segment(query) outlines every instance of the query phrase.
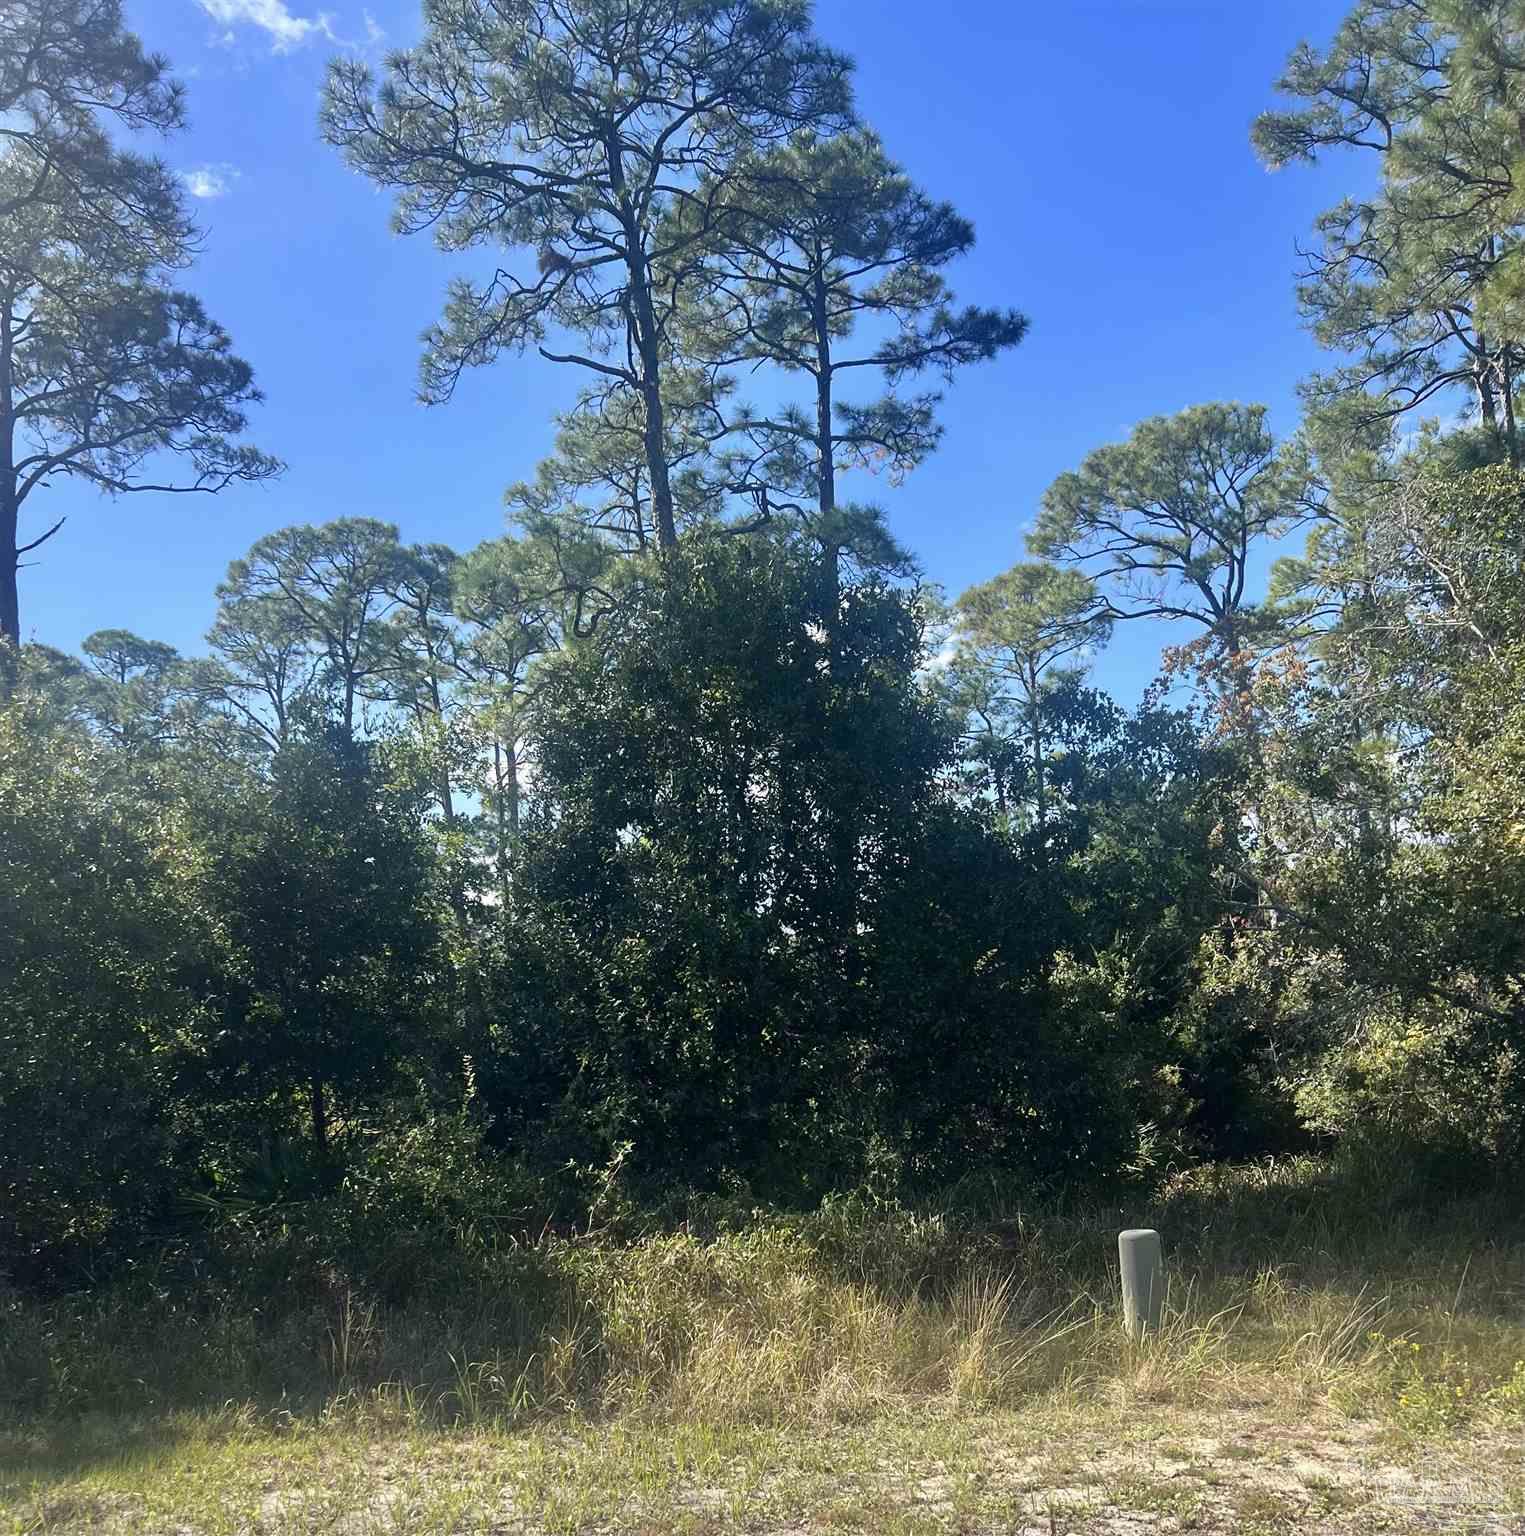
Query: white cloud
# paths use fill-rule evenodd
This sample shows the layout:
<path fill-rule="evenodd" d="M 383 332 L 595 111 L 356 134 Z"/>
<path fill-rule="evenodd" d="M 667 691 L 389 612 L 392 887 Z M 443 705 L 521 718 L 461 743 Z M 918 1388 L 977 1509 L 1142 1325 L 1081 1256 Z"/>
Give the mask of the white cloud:
<path fill-rule="evenodd" d="M 180 179 L 193 197 L 200 199 L 214 199 L 224 196 L 241 174 L 236 167 L 223 163 L 203 165 L 179 172 Z"/>
<path fill-rule="evenodd" d="M 271 36 L 275 52 L 287 52 L 318 36 L 335 41 L 327 13 L 320 13 L 314 18 L 294 15 L 283 0 L 198 0 L 201 7 L 216 21 L 228 26 L 239 23 L 247 23 L 260 28 Z"/>

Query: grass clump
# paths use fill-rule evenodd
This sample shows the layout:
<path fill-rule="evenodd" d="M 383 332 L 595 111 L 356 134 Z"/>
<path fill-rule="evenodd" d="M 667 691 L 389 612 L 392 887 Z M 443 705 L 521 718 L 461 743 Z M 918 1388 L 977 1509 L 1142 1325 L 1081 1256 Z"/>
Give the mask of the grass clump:
<path fill-rule="evenodd" d="M 1110 1505 L 1265 1523 L 1287 1508 L 1362 1508 L 1358 1495 L 1316 1467 L 1309 1488 L 1261 1485 L 1268 1451 L 1257 1436 L 1203 1450 L 1199 1421 L 1347 1425 L 1388 1445 L 1481 1444 L 1525 1427 L 1525 1316 L 1521 1308 L 1525 1223 L 1504 1194 L 1426 1204 L 1409 1191 L 1364 1189 L 1349 1170 L 1298 1160 L 1181 1176 L 1148 1206 L 1071 1212 L 1003 1208 L 989 1195 L 937 1212 L 846 1199 L 801 1216 L 703 1202 L 672 1218 L 448 1248 L 402 1292 L 318 1259 L 293 1237 L 285 1288 L 270 1288 L 271 1251 L 241 1277 L 231 1249 L 205 1259 L 200 1274 L 165 1267 L 93 1293 L 41 1300 L 7 1292 L 0 1309 L 0 1498 L 27 1515 L 18 1529 L 93 1529 L 82 1514 L 38 1516 L 44 1496 L 141 1500 L 175 1468 L 192 1466 L 254 1510 L 218 1530 L 286 1530 L 249 1490 L 257 1463 L 266 1481 L 308 1489 L 305 1519 L 348 1478 L 371 1484 L 379 1445 L 429 1509 L 441 1508 L 440 1456 L 496 1468 L 511 1443 L 518 1491 L 509 1500 L 546 1528 L 579 1529 L 635 1501 L 683 1496 L 688 1516 L 726 1523 L 762 1506 L 848 1519 L 848 1510 L 910 1497 L 898 1466 L 927 1462 L 915 1497 L 994 1510 L 1077 1487 L 1088 1510 Z M 1166 1236 L 1170 1287 L 1162 1330 L 1135 1347 L 1121 1337 L 1114 1254 L 1119 1225 L 1156 1224 Z M 1075 1453 L 1068 1471 L 1043 1459 L 1104 1422 L 1124 1426 L 1104 1455 Z M 859 1505 L 822 1502 L 828 1446 L 840 1479 L 858 1479 Z M 1142 1422 L 1154 1437 L 1147 1455 L 1133 1443 Z"/>
<path fill-rule="evenodd" d="M 1040 1393 L 1244 1400 L 1320 1396 L 1358 1413 L 1410 1410 L 1444 1423 L 1516 1412 L 1525 1344 L 1520 1301 L 1525 1224 L 1502 1194 L 1433 1206 L 1359 1187 L 1347 1172 L 1305 1159 L 1183 1175 L 1147 1206 L 1069 1213 L 971 1204 L 934 1213 L 851 1198 L 802 1216 L 698 1203 L 676 1223 L 564 1232 L 450 1248 L 447 1236 L 405 1289 L 389 1269 L 384 1287 L 289 1236 L 240 1273 L 236 1243 L 196 1270 L 166 1264 L 99 1291 L 41 1301 L 6 1293 L 0 1342 L 0 1413 L 14 1427 L 89 1415 L 207 1410 L 231 1401 L 311 1417 L 363 1399 L 399 1404 L 431 1423 L 521 1422 L 566 1414 L 765 1423 L 854 1418 L 908 1403 L 1003 1406 Z M 1159 1226 L 1167 1240 L 1169 1293 L 1161 1335 L 1131 1350 L 1118 1339 L 1114 1231 L 1139 1220 Z"/>

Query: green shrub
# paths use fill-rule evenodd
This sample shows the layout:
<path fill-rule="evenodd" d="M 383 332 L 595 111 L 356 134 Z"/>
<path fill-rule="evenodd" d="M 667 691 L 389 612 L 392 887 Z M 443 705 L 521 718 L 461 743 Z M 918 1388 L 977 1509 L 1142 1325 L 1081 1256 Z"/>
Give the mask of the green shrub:
<path fill-rule="evenodd" d="M 0 711 L 0 1053 L 0 1274 L 27 1283 L 75 1282 L 138 1249 L 160 1227 L 173 1193 L 195 1162 L 194 1126 L 179 1091 L 183 1044 L 202 1022 L 196 983 L 214 935 L 202 901 L 203 864 L 178 814 L 134 791 L 100 748 L 45 723 L 29 706 Z"/>

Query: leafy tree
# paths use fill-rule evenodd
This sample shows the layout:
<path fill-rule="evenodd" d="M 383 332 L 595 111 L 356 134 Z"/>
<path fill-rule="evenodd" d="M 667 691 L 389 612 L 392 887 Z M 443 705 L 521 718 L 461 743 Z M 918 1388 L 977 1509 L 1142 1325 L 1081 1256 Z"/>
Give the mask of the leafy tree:
<path fill-rule="evenodd" d="M 1047 817 L 1047 702 L 1064 675 L 1073 676 L 1088 654 L 1101 649 L 1111 636 L 1112 618 L 1100 608 L 1094 585 L 1078 571 L 1042 563 L 1021 563 L 984 584 L 968 588 L 955 605 L 960 646 L 951 663 L 960 693 L 979 713 L 989 745 L 1007 735 L 1012 725 L 1024 736 L 1030 764 L 1034 820 L 1041 836 Z"/>
<path fill-rule="evenodd" d="M 663 381 L 675 298 L 656 279 L 680 253 L 657 233 L 672 202 L 694 198 L 694 180 L 717 173 L 741 150 L 809 123 L 835 121 L 846 107 L 846 62 L 813 41 L 803 0 L 441 0 L 428 6 L 426 39 L 413 50 L 393 55 L 379 91 L 366 64 L 344 59 L 331 67 L 323 115 L 324 134 L 358 170 L 398 192 L 394 224 L 405 233 L 432 227 L 446 250 L 505 244 L 539 252 L 533 278 L 500 269 L 486 286 L 454 282 L 443 321 L 428 333 L 423 366 L 424 398 L 447 399 L 464 368 L 532 344 L 548 359 L 588 369 L 637 400 L 658 544 L 671 549 L 677 541 Z M 588 352 L 554 350 L 544 344 L 551 326 L 588 339 Z M 675 237 L 689 247 L 696 235 L 686 230 Z"/>
<path fill-rule="evenodd" d="M 1521 634 L 1525 603 L 1519 551 L 1525 527 L 1525 491 L 1517 474 L 1500 465 L 1459 477 L 1421 476 L 1395 496 L 1370 540 L 1369 595 L 1331 631 L 1317 667 L 1294 667 L 1259 680 L 1267 724 L 1263 799 L 1271 811 L 1245 855 L 1243 876 L 1338 979 L 1344 1010 L 1314 1041 L 1325 1053 L 1310 1088 L 1320 1124 L 1358 1134 L 1362 1116 L 1434 1145 L 1466 1148 L 1495 1160 L 1514 1160 L 1524 1151 L 1518 1133 L 1525 1083 L 1517 1067 L 1525 1044 L 1525 953 L 1520 946 L 1525 897 L 1517 813 L 1522 783 Z M 1483 1080 L 1490 1084 L 1470 1122 L 1465 1096 Z M 1430 1110 L 1393 1097 L 1428 1094 Z M 1351 1034 L 1349 1017 L 1366 1017 L 1371 1027 Z"/>
<path fill-rule="evenodd" d="M 161 57 L 144 54 L 140 41 L 124 28 L 121 7 L 112 0 L 15 0 L 0 18 L 0 151 L 17 174 L 0 205 L 0 217 L 8 220 L 40 207 L 69 208 L 84 243 L 123 241 L 138 245 L 147 262 L 177 265 L 186 257 L 193 236 L 174 177 L 161 162 L 124 151 L 109 138 L 108 124 L 138 133 L 169 133 L 184 126 L 184 93 Z"/>
<path fill-rule="evenodd" d="M 1371 569 L 1367 546 L 1371 531 L 1391 497 L 1416 471 L 1430 444 L 1402 454 L 1393 422 L 1371 419 L 1363 400 L 1348 398 L 1307 411 L 1300 434 L 1320 491 L 1319 516 L 1311 522 L 1302 555 L 1278 557 L 1272 566 L 1265 613 L 1275 630 L 1290 643 L 1316 646 L 1320 635 L 1365 600 Z M 1438 435 L 1428 428 L 1421 435 L 1433 442 Z"/>
<path fill-rule="evenodd" d="M 242 659 L 251 672 L 247 685 L 264 694 L 281 722 L 289 719 L 288 683 L 301 666 L 298 647 L 315 658 L 317 680 L 333 693 L 339 721 L 348 733 L 355 730 L 358 706 L 398 671 L 398 591 L 410 567 L 394 526 L 368 518 L 342 518 L 323 525 L 295 525 L 261 537 L 244 557 L 231 563 L 226 581 L 218 588 L 220 607 L 213 641 Z"/>
<path fill-rule="evenodd" d="M 17 699 L 24 699 L 40 720 L 53 727 L 84 724 L 84 700 L 91 687 L 91 679 L 79 659 L 53 647 L 32 642 L 22 647 L 18 659 Z"/>
<path fill-rule="evenodd" d="M 1479 417 L 1515 463 L 1519 455 L 1515 397 L 1522 356 L 1521 302 L 1525 281 L 1520 252 L 1520 111 L 1525 102 L 1525 53 L 1519 44 L 1525 14 L 1514 0 L 1462 3 L 1452 0 L 1358 0 L 1325 52 L 1299 44 L 1277 88 L 1309 103 L 1299 110 L 1268 112 L 1257 118 L 1252 136 L 1262 157 L 1273 167 L 1317 159 L 1334 148 L 1368 149 L 1381 161 L 1380 182 L 1370 196 L 1346 199 L 1321 217 L 1299 290 L 1303 310 L 1320 342 L 1355 357 L 1307 386 L 1315 401 L 1357 397 L 1366 420 L 1392 419 L 1458 387 L 1470 394 Z"/>
<path fill-rule="evenodd" d="M 137 678 L 160 681 L 171 673 L 180 659 L 175 648 L 162 642 L 145 640 L 126 630 L 110 629 L 93 632 L 82 643 L 81 648 L 101 677 L 123 688 Z"/>
<path fill-rule="evenodd" d="M 1247 1156 L 1285 1149 L 1291 1112 L 1276 1053 L 1281 1038 L 1264 1014 L 1252 1012 L 1230 984 L 1251 965 L 1241 941 L 1246 926 L 1232 904 L 1245 888 L 1233 875 L 1241 838 L 1242 767 L 1210 739 L 1199 711 L 1165 708 L 1150 694 L 1130 713 L 1073 677 L 1056 681 L 1044 704 L 1051 742 L 1049 820 L 1039 849 L 1037 906 L 1056 957 L 1049 973 L 1050 1004 L 1086 1039 L 1100 1035 L 1093 1067 L 1141 1129 L 1141 1170 L 1177 1155 Z"/>
<path fill-rule="evenodd" d="M 190 664 L 187 684 L 198 696 L 230 717 L 267 751 L 276 751 L 291 737 L 301 702 L 317 693 L 321 658 L 310 645 L 307 631 L 290 623 L 284 600 L 280 594 L 242 594 L 224 590 L 208 638 L 213 655 Z"/>
<path fill-rule="evenodd" d="M 572 648 L 545 671 L 535 809 L 526 826 L 507 967 L 514 980 L 478 1078 L 503 1135 L 543 1155 L 592 1159 L 633 1142 L 632 1168 L 649 1182 L 739 1183 L 793 1201 L 872 1176 L 898 1188 L 934 1187 L 977 1163 L 1050 1176 L 1093 1174 L 1132 1133 L 1124 1118 L 1081 1110 L 1094 1078 L 1076 1064 L 1087 1051 L 1045 1011 L 1039 977 L 1044 951 L 1032 893 L 1012 847 L 946 792 L 954 739 L 917 677 L 924 658 L 921 615 L 905 595 L 871 579 L 834 587 L 818 561 L 773 540 L 696 539 L 632 587 L 607 645 Z"/>
<path fill-rule="evenodd" d="M 605 549 L 618 554 L 644 553 L 660 542 L 644 442 L 644 411 L 639 397 L 617 382 L 583 391 L 575 409 L 559 417 L 554 453 L 539 465 L 533 481 L 511 484 L 504 497 L 511 517 L 532 537 L 552 538 L 578 552 L 580 566 L 592 551 Z M 730 386 L 693 368 L 670 361 L 663 374 L 665 453 L 677 533 L 722 520 L 733 488 L 714 450 L 726 431 L 719 404 Z"/>
<path fill-rule="evenodd" d="M 37 644 L 25 646 L 20 653 L 19 691 L 58 723 L 65 721 L 87 729 L 99 745 L 113 749 L 112 770 L 146 797 L 165 804 L 182 799 L 186 790 L 185 772 L 219 779 L 258 752 L 258 740 L 241 717 L 223 712 L 203 684 L 203 664 L 183 659 L 174 647 L 119 629 L 94 631 L 80 644 L 84 662 Z"/>
<path fill-rule="evenodd" d="M 396 605 L 386 632 L 392 648 L 391 665 L 380 678 L 376 698 L 406 713 L 419 739 L 428 746 L 439 809 L 447 827 L 453 830 L 457 820 L 453 788 L 454 768 L 459 749 L 452 746 L 460 706 L 454 686 L 460 673 L 461 639 L 453 610 L 453 591 L 460 557 L 445 545 L 416 545 L 402 551 L 389 590 Z"/>
<path fill-rule="evenodd" d="M 935 372 L 947 381 L 960 366 L 994 357 L 1023 338 L 1028 322 L 1014 311 L 956 307 L 941 270 L 973 247 L 974 229 L 947 204 L 935 202 L 913 184 L 870 130 L 859 128 L 827 136 L 809 129 L 760 154 L 752 154 L 704 189 L 705 198 L 677 206 L 672 223 L 713 224 L 710 261 L 691 281 L 700 289 L 683 342 L 712 366 L 769 362 L 806 377 L 812 386 L 808 409 L 790 405 L 767 413 L 739 412 L 732 426 L 753 444 L 741 486 L 752 489 L 761 509 L 793 510 L 812 531 L 834 568 L 840 550 L 858 548 L 874 563 L 897 563 L 897 554 L 872 510 L 838 506 L 837 475 L 840 467 L 888 468 L 896 478 L 912 470 L 938 442 L 935 390 L 905 397 L 897 386 Z M 878 400 L 859 403 L 841 398 L 840 387 L 864 369 L 880 375 L 889 388 Z M 862 325 L 873 339 L 851 346 L 848 339 Z M 674 240 L 682 259 L 689 259 L 684 241 Z"/>
<path fill-rule="evenodd" d="M 216 940 L 204 893 L 205 863 L 179 808 L 142 802 L 108 750 L 75 729 L 59 728 L 29 696 L 0 711 L 0 967 L 6 979 L 0 990 L 0 1268 L 19 1281 L 77 1280 L 95 1264 L 136 1247 L 195 1159 L 175 1063 L 200 1019 L 199 986 Z"/>
<path fill-rule="evenodd" d="M 228 1023 L 204 1044 L 205 1070 L 214 1093 L 283 1114 L 299 1103 L 305 1108 L 315 1149 L 326 1151 L 336 1115 L 359 1114 L 396 1081 L 403 1061 L 429 1059 L 433 992 L 447 993 L 438 950 L 438 905 L 429 846 L 414 791 L 389 784 L 378 748 L 356 740 L 344 726 L 316 724 L 294 735 L 270 760 L 268 780 L 254 782 L 213 824 L 218 912 L 235 952 L 234 975 L 222 1004 Z"/>
<path fill-rule="evenodd" d="M 1215 656 L 1242 682 L 1242 667 L 1236 661 L 1252 634 L 1249 588 L 1252 552 L 1260 540 L 1279 537 L 1316 514 L 1316 492 L 1305 456 L 1296 446 L 1278 449 L 1265 423 L 1265 407 L 1212 403 L 1143 422 L 1126 442 L 1094 450 L 1077 470 L 1062 474 L 1044 495 L 1040 516 L 1027 542 L 1034 554 L 1087 567 L 1099 583 L 1107 613 L 1116 618 L 1158 617 L 1188 620 L 1202 627 Z"/>
<path fill-rule="evenodd" d="M 92 723 L 123 752 L 143 758 L 173 735 L 173 712 L 181 697 L 180 682 L 184 667 L 175 648 L 161 642 L 147 641 L 127 630 L 114 629 L 93 632 L 80 646 L 97 681 L 88 693 Z"/>
<path fill-rule="evenodd" d="M 70 0 L 21 0 L 0 22 L 0 208 L 6 209 L 0 232 L 0 645 L 19 646 L 20 627 L 16 580 L 20 558 L 56 534 L 63 520 L 19 543 L 22 506 L 56 478 L 79 478 L 113 494 L 146 491 L 217 491 L 236 479 L 262 479 L 277 472 L 277 461 L 234 439 L 246 428 L 245 407 L 259 399 L 249 368 L 194 297 L 167 284 L 166 269 L 188 262 L 195 237 L 181 193 L 165 166 L 112 147 L 101 117 L 131 129 L 169 130 L 181 121 L 180 92 L 122 27 L 116 5 L 83 6 Z M 155 467 L 165 453 L 188 464 L 188 475 L 160 477 Z M 0 655 L 6 688 L 15 666 Z"/>
<path fill-rule="evenodd" d="M 519 834 L 522 806 L 521 784 L 530 753 L 531 717 L 540 682 L 535 665 L 558 651 L 564 636 L 579 636 L 581 609 L 592 585 L 589 567 L 568 574 L 566 552 L 551 550 L 549 536 L 533 540 L 505 539 L 485 542 L 462 558 L 455 585 L 456 612 L 463 628 L 457 662 L 465 704 L 491 753 L 482 787 L 500 893 L 507 902 L 513 849 Z M 587 546 L 579 540 L 577 554 L 588 561 Z M 601 556 L 592 556 L 592 571 L 602 567 Z"/>

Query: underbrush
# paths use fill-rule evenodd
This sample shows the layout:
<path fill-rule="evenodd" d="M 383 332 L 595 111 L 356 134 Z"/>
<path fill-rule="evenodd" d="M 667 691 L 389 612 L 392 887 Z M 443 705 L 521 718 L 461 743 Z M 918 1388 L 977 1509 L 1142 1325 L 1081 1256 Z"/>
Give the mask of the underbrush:
<path fill-rule="evenodd" d="M 1026 1209 L 995 1186 L 965 1189 L 942 1210 L 916 1210 L 855 1196 L 798 1216 L 709 1199 L 655 1217 L 608 1207 L 579 1227 L 517 1237 L 442 1224 L 398 1230 L 362 1265 L 300 1211 L 227 1220 L 194 1246 L 95 1291 L 44 1300 L 0 1293 L 0 1427 L 13 1438 L 107 1414 L 141 1423 L 176 1414 L 315 1421 L 344 1417 L 434 1425 L 516 1424 L 562 1417 L 752 1425 L 848 1421 L 893 1412 L 1144 1398 L 1162 1403 L 1328 1407 L 1420 1434 L 1525 1420 L 1525 1213 L 1501 1192 L 1441 1199 L 1372 1169 L 1303 1159 L 1181 1174 L 1149 1203 L 1075 1211 Z M 1156 1225 L 1165 1237 L 1169 1284 L 1164 1329 L 1135 1348 L 1121 1338 L 1115 1260 L 1118 1227 Z"/>

